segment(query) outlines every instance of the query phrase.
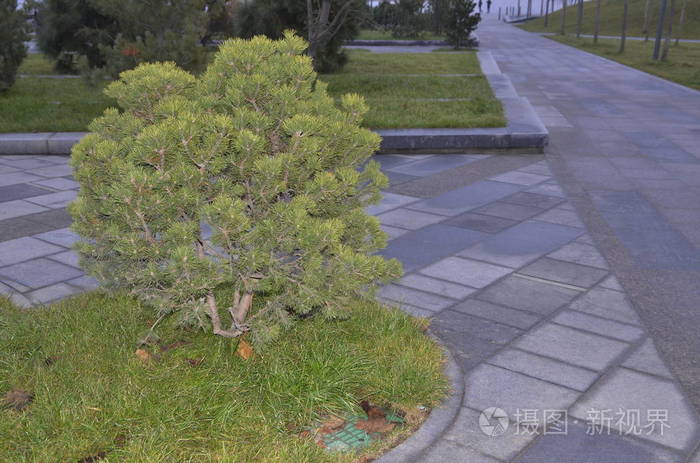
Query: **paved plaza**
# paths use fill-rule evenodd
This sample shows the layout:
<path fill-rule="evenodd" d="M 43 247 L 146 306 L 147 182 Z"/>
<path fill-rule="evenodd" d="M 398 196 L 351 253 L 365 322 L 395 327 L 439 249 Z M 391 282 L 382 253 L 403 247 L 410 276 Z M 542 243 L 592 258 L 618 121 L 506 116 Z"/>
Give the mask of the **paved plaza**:
<path fill-rule="evenodd" d="M 431 318 L 431 331 L 448 347 L 460 371 L 455 401 L 459 411 L 447 429 L 416 462 L 700 462 L 694 453 L 700 440 L 698 408 L 700 404 L 700 207 L 700 94 L 490 19 L 478 30 L 482 49 L 489 51 L 523 96 L 527 96 L 550 131 L 551 142 L 544 155 L 528 154 L 376 155 L 391 183 L 381 204 L 370 209 L 380 220 L 391 241 L 382 254 L 401 260 L 407 274 L 399 281 L 381 289 L 380 298 L 413 314 Z M 66 156 L 0 156 L 0 291 L 24 306 L 43 304 L 96 286 L 94 280 L 83 275 L 70 248 L 76 238 L 69 230 L 70 218 L 64 210 L 77 191 Z"/>

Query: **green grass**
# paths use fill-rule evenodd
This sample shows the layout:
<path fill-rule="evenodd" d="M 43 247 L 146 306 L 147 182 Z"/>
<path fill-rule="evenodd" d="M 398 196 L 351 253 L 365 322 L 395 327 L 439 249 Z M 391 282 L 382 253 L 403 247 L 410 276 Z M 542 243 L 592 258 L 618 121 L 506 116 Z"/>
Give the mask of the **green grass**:
<path fill-rule="evenodd" d="M 81 79 L 63 79 L 28 77 L 17 79 L 15 85 L 8 91 L 0 95 L 0 132 L 43 132 L 66 131 L 85 131 L 89 122 L 102 113 L 104 109 L 115 104 L 102 93 L 102 88 L 90 87 Z"/>
<path fill-rule="evenodd" d="M 18 73 L 32 75 L 40 74 L 47 75 L 53 75 L 57 74 L 53 68 L 53 62 L 43 54 L 33 53 L 27 55 L 18 69 Z"/>
<path fill-rule="evenodd" d="M 358 93 L 364 96 L 371 109 L 363 121 L 366 126 L 374 129 L 397 128 L 468 128 L 505 126 L 505 120 L 500 102 L 494 97 L 487 80 L 481 73 L 476 54 L 472 52 L 447 54 L 413 53 L 372 54 L 350 52 L 350 60 L 341 73 L 321 75 L 321 79 L 329 84 L 329 92 L 336 97 L 346 93 Z M 468 76 L 445 76 L 445 74 L 477 74 Z M 437 99 L 453 99 L 453 101 L 434 101 Z"/>
<path fill-rule="evenodd" d="M 620 36 L 621 32 L 623 5 L 623 0 L 601 0 L 601 13 L 600 34 Z M 681 38 L 690 39 L 700 39 L 700 2 L 687 0 L 685 21 Z M 628 27 L 627 32 L 628 36 L 643 36 L 644 10 L 645 0 L 629 0 Z M 544 27 L 544 18 L 540 18 L 524 23 L 521 27 L 526 30 L 537 32 L 559 32 L 561 21 L 561 11 L 557 11 L 549 16 L 549 23 L 547 28 Z M 594 1 L 585 1 L 583 10 L 582 33 L 587 34 L 593 34 L 595 13 L 596 6 Z M 651 0 L 649 10 L 650 37 L 654 37 L 660 5 L 659 0 Z M 568 7 L 567 12 L 567 32 L 574 33 L 576 26 L 576 8 Z M 677 0 L 674 30 L 678 32 L 678 25 L 682 0 Z"/>
<path fill-rule="evenodd" d="M 358 40 L 444 40 L 445 36 L 426 31 L 421 33 L 418 38 L 410 38 L 398 39 L 393 36 L 391 31 L 362 29 L 356 38 Z"/>
<path fill-rule="evenodd" d="M 105 451 L 105 461 L 120 462 L 349 462 L 354 455 L 331 455 L 312 442 L 298 437 L 299 428 L 327 414 L 357 412 L 360 399 L 413 411 L 417 405 L 435 405 L 446 392 L 447 384 L 441 372 L 443 360 L 440 348 L 422 334 L 422 323 L 394 309 L 358 304 L 350 320 L 330 322 L 314 318 L 298 323 L 277 342 L 245 361 L 234 354 L 237 342 L 198 332 L 188 332 L 167 326 L 158 329 L 165 343 L 187 340 L 188 344 L 159 354 L 160 359 L 146 363 L 135 356 L 136 341 L 152 321 L 152 314 L 127 297 L 92 293 L 66 300 L 42 310 L 21 310 L 0 299 L 0 399 L 11 389 L 32 392 L 34 400 L 24 412 L 0 408 L 0 462 L 74 462 Z M 192 367 L 187 359 L 202 359 L 201 365 Z M 378 443 L 368 451 L 377 453 Z"/>
<path fill-rule="evenodd" d="M 641 70 L 671 81 L 700 90 L 700 44 L 692 43 L 683 43 L 671 47 L 666 61 L 655 61 L 651 59 L 653 48 L 653 42 L 631 41 L 626 42 L 624 54 L 618 54 L 619 40 L 615 39 L 600 39 L 598 44 L 594 45 L 591 39 L 579 39 L 569 36 L 552 36 L 551 38 L 559 42 L 576 47 L 581 49 Z"/>

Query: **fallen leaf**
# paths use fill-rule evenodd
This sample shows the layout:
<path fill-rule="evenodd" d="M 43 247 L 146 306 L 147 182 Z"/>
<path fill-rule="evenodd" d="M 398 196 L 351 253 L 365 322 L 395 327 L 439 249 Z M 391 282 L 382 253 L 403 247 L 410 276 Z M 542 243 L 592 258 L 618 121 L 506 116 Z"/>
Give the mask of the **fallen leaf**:
<path fill-rule="evenodd" d="M 324 421 L 318 431 L 321 434 L 328 434 L 332 433 L 341 429 L 345 426 L 346 422 L 344 419 L 336 416 L 333 416 L 328 419 Z"/>
<path fill-rule="evenodd" d="M 135 351 L 135 355 L 140 359 L 145 362 L 149 362 L 153 359 L 153 355 L 148 352 L 147 350 L 143 349 L 138 349 Z"/>
<path fill-rule="evenodd" d="M 122 447 L 126 444 L 127 440 L 127 436 L 124 434 L 119 434 L 115 437 L 114 442 L 117 447 Z"/>
<path fill-rule="evenodd" d="M 387 415 L 381 408 L 371 405 L 368 401 L 364 400 L 365 401 L 360 402 L 360 407 L 364 410 L 367 415 L 369 419 L 378 418 L 383 418 Z"/>
<path fill-rule="evenodd" d="M 188 358 L 187 361 L 191 367 L 197 367 L 203 363 L 204 359 L 202 358 Z"/>
<path fill-rule="evenodd" d="M 162 345 L 160 347 L 160 351 L 163 352 L 167 352 L 167 351 L 175 349 L 182 346 L 190 344 L 190 342 L 182 340 L 178 340 L 170 344 Z"/>
<path fill-rule="evenodd" d="M 395 425 L 396 424 L 388 422 L 382 417 L 378 417 L 365 420 L 360 420 L 354 425 L 358 429 L 363 430 L 368 433 L 385 433 L 390 431 L 394 429 Z"/>
<path fill-rule="evenodd" d="M 44 361 L 45 366 L 49 367 L 55 364 L 56 362 L 59 358 L 58 356 L 49 356 L 51 357 L 47 357 Z"/>
<path fill-rule="evenodd" d="M 16 389 L 8 392 L 3 399 L 3 403 L 4 407 L 13 409 L 18 412 L 20 412 L 24 410 L 33 402 L 34 396 L 30 393 L 26 391 Z"/>
<path fill-rule="evenodd" d="M 93 463 L 102 460 L 106 457 L 106 453 L 104 452 L 100 452 L 94 455 L 88 456 L 78 460 L 77 463 Z"/>
<path fill-rule="evenodd" d="M 252 356 L 254 352 L 252 346 L 248 342 L 243 339 L 242 338 L 239 342 L 236 352 L 242 359 L 247 360 Z"/>

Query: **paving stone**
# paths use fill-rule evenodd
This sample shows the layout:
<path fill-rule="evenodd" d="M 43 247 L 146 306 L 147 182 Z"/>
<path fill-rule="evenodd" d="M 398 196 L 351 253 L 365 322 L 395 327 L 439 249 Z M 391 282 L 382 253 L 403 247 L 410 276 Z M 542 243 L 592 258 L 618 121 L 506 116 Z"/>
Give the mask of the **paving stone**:
<path fill-rule="evenodd" d="M 446 331 L 453 331 L 465 336 L 476 337 L 497 344 L 506 344 L 522 333 L 522 331 L 512 327 L 479 318 L 463 313 L 450 310 L 444 310 L 433 317 L 431 324 L 431 329 L 440 335 Z"/>
<path fill-rule="evenodd" d="M 533 314 L 501 306 L 476 299 L 469 299 L 452 307 L 451 310 L 487 319 L 516 328 L 527 329 L 531 327 L 539 321 L 539 317 Z"/>
<path fill-rule="evenodd" d="M 514 308 L 545 315 L 549 314 L 568 303 L 580 293 L 575 290 L 513 276 L 509 276 L 486 289 L 477 295 L 479 299 Z"/>
<path fill-rule="evenodd" d="M 379 215 L 377 216 L 380 220 L 382 224 L 392 226 L 413 230 L 425 227 L 425 226 L 445 220 L 446 217 L 407 209 L 399 208 Z"/>
<path fill-rule="evenodd" d="M 466 378 L 465 395 L 464 405 L 476 410 L 482 411 L 490 407 L 498 407 L 505 411 L 512 420 L 516 419 L 517 410 L 530 409 L 542 411 L 546 409 L 551 410 L 566 410 L 580 395 L 575 391 L 536 379 L 505 369 L 487 364 L 483 364 L 474 369 Z"/>
<path fill-rule="evenodd" d="M 81 276 L 83 274 L 80 270 L 44 258 L 40 258 L 0 268 L 0 280 L 6 283 L 9 281 L 15 281 L 30 288 L 39 288 Z"/>
<path fill-rule="evenodd" d="M 372 160 L 380 163 L 382 171 L 387 171 L 388 169 L 409 163 L 415 162 L 422 159 L 426 159 L 423 157 L 418 157 L 409 155 L 391 154 L 380 154 L 378 155 L 373 155 Z"/>
<path fill-rule="evenodd" d="M 469 246 L 487 235 L 483 233 L 442 224 L 435 224 L 418 230 L 407 233 L 391 241 L 385 249 L 381 250 L 380 254 L 388 258 L 396 258 L 402 262 L 405 272 L 409 272 L 435 262 L 453 254 Z"/>
<path fill-rule="evenodd" d="M 576 238 L 582 232 L 574 228 L 566 226 L 533 221 L 521 223 L 494 235 L 471 247 L 459 253 L 460 257 L 468 257 L 510 267 L 517 268 L 540 257 L 558 248 Z"/>
<path fill-rule="evenodd" d="M 546 161 L 540 161 L 524 167 L 517 170 L 519 171 L 532 173 L 551 177 L 552 173 L 547 164 Z"/>
<path fill-rule="evenodd" d="M 592 371 L 540 356 L 519 350 L 515 349 L 508 349 L 500 352 L 488 360 L 488 363 L 546 381 L 574 389 L 580 391 L 585 391 L 593 384 L 598 377 L 598 374 Z"/>
<path fill-rule="evenodd" d="M 588 431 L 588 427 L 578 423 L 572 423 L 570 418 L 566 434 L 550 434 L 541 436 L 517 461 L 521 463 L 541 463 L 545 462 L 576 463 L 614 462 L 619 463 L 680 463 L 685 460 L 679 455 L 662 448 L 634 439 L 616 434 L 593 434 Z"/>
<path fill-rule="evenodd" d="M 641 338 L 644 334 L 643 330 L 637 327 L 602 318 L 597 317 L 579 312 L 566 310 L 561 312 L 551 320 L 559 324 L 581 329 L 624 341 L 631 342 L 635 341 Z"/>
<path fill-rule="evenodd" d="M 23 183 L 10 185 L 0 187 L 0 204 L 9 201 L 28 198 L 35 196 L 43 195 L 47 193 L 47 189 L 38 187 Z"/>
<path fill-rule="evenodd" d="M 71 284 L 70 285 L 78 287 L 85 290 L 91 290 L 95 289 L 99 287 L 99 282 L 95 278 L 85 275 L 80 277 L 69 280 L 65 283 Z"/>
<path fill-rule="evenodd" d="M 607 289 L 611 289 L 617 291 L 623 292 L 624 290 L 620 284 L 618 280 L 614 275 L 611 275 L 605 279 L 601 282 L 599 286 Z"/>
<path fill-rule="evenodd" d="M 486 233 L 496 233 L 516 224 L 518 221 L 493 216 L 480 214 L 471 212 L 467 212 L 451 219 L 445 222 L 446 224 L 478 231 Z"/>
<path fill-rule="evenodd" d="M 384 192 L 380 203 L 376 205 L 367 206 L 366 211 L 368 214 L 375 215 L 415 202 L 419 199 L 411 196 L 402 195 L 388 192 Z"/>
<path fill-rule="evenodd" d="M 629 346 L 625 343 L 612 340 L 566 327 L 549 323 L 537 328 L 515 341 L 514 346 L 523 350 L 550 357 L 575 365 L 599 371 L 605 368 Z"/>
<path fill-rule="evenodd" d="M 562 198 L 566 198 L 566 194 L 564 192 L 561 187 L 555 184 L 543 183 L 527 189 L 527 192 L 557 197 Z"/>
<path fill-rule="evenodd" d="M 24 159 L 14 159 L 10 160 L 3 156 L 3 164 L 16 168 L 24 170 L 29 169 L 39 168 L 46 167 L 54 165 L 43 157 L 35 157 Z"/>
<path fill-rule="evenodd" d="M 427 267 L 421 270 L 422 274 L 450 281 L 475 288 L 482 288 L 490 284 L 496 280 L 512 272 L 511 269 L 486 263 L 455 257 L 449 257 L 445 259 Z"/>
<path fill-rule="evenodd" d="M 511 171 L 490 178 L 490 180 L 522 185 L 529 186 L 541 183 L 550 179 L 550 177 L 527 172 Z"/>
<path fill-rule="evenodd" d="M 575 212 L 559 208 L 553 208 L 535 217 L 535 219 L 540 221 L 559 224 L 579 228 L 583 228 L 584 226 Z"/>
<path fill-rule="evenodd" d="M 429 158 L 393 167 L 389 167 L 386 171 L 403 174 L 422 177 L 431 175 L 469 163 L 476 161 L 482 157 L 470 155 L 441 155 L 429 157 Z"/>
<path fill-rule="evenodd" d="M 435 332 L 431 330 L 452 353 L 456 362 L 465 373 L 477 367 L 503 347 L 503 345 L 485 340 L 478 337 L 458 332 L 459 331 L 444 330 L 439 332 Z"/>
<path fill-rule="evenodd" d="M 455 304 L 454 300 L 409 288 L 392 284 L 383 287 L 379 290 L 378 294 L 383 298 L 409 304 L 417 307 L 435 312 Z"/>
<path fill-rule="evenodd" d="M 600 281 L 609 273 L 605 270 L 581 265 L 569 262 L 561 261 L 545 257 L 536 261 L 521 269 L 518 273 L 543 279 L 572 285 L 585 288 L 591 287 Z"/>
<path fill-rule="evenodd" d="M 413 181 L 420 178 L 420 177 L 402 174 L 394 172 L 386 171 L 384 173 L 387 177 L 389 181 L 389 188 L 390 188 L 409 182 Z"/>
<path fill-rule="evenodd" d="M 35 237 L 45 241 L 62 246 L 68 248 L 72 247 L 74 243 L 80 240 L 80 236 L 73 232 L 68 228 L 59 229 L 35 235 Z"/>
<path fill-rule="evenodd" d="M 388 238 L 388 240 L 391 240 L 396 238 L 408 232 L 408 230 L 395 227 L 393 227 L 385 225 L 381 225 L 381 229 L 387 234 Z"/>
<path fill-rule="evenodd" d="M 74 267 L 79 268 L 79 258 L 77 253 L 73 251 L 66 251 L 61 253 L 48 256 L 49 259 Z"/>
<path fill-rule="evenodd" d="M 409 287 L 459 300 L 466 298 L 476 290 L 472 288 L 417 274 L 410 274 L 403 277 L 398 283 L 403 286 Z"/>
<path fill-rule="evenodd" d="M 399 309 L 415 317 L 430 318 L 435 312 L 425 309 L 416 307 L 406 303 L 398 301 L 394 301 L 386 298 L 378 297 L 377 299 L 382 303 L 390 307 L 394 307 Z"/>
<path fill-rule="evenodd" d="M 65 250 L 62 248 L 31 237 L 23 237 L 16 239 L 0 242 L 0 267 L 15 264 L 19 262 L 26 261 L 31 259 L 56 253 Z"/>
<path fill-rule="evenodd" d="M 52 188 L 57 190 L 61 190 L 78 189 L 80 185 L 76 182 L 72 180 L 67 179 L 60 177 L 34 182 L 35 185 L 39 185 Z"/>
<path fill-rule="evenodd" d="M 21 169 L 16 168 L 0 164 L 0 174 L 3 174 L 17 172 L 21 170 Z"/>
<path fill-rule="evenodd" d="M 59 283 L 33 291 L 27 294 L 28 299 L 34 304 L 45 304 L 80 292 L 80 289 L 68 285 L 64 283 Z"/>
<path fill-rule="evenodd" d="M 38 175 L 45 177 L 61 177 L 72 174 L 72 169 L 70 165 L 54 165 L 50 166 L 32 169 L 29 171 L 33 174 Z"/>
<path fill-rule="evenodd" d="M 421 462 L 428 463 L 462 462 L 479 463 L 497 463 L 498 460 L 479 453 L 470 448 L 462 446 L 456 442 L 443 440 L 441 439 L 431 448 L 427 454 L 421 457 Z"/>
<path fill-rule="evenodd" d="M 607 269 L 608 265 L 603 257 L 594 246 L 592 246 L 578 242 L 574 242 L 566 245 L 554 252 L 549 254 L 548 257 L 559 260 L 605 269 Z"/>
<path fill-rule="evenodd" d="M 548 209 L 564 202 L 565 200 L 558 197 L 539 194 L 526 192 L 519 192 L 512 195 L 505 197 L 501 201 L 509 203 L 516 204 L 544 209 Z"/>
<path fill-rule="evenodd" d="M 639 325 L 640 321 L 638 316 L 626 297 L 623 293 L 600 287 L 596 287 L 591 290 L 571 304 L 570 308 L 579 311 L 618 321 Z"/>
<path fill-rule="evenodd" d="M 30 202 L 50 208 L 63 208 L 65 207 L 76 198 L 77 192 L 72 190 L 53 193 L 40 196 L 36 196 L 28 199 Z"/>
<path fill-rule="evenodd" d="M 514 457 L 527 445 L 532 441 L 534 437 L 517 432 L 517 426 L 509 426 L 503 434 L 495 436 L 489 436 L 480 428 L 479 419 L 481 413 L 463 406 L 449 431 L 445 434 L 444 439 L 457 443 L 472 450 L 504 460 L 509 460 Z M 443 460 L 447 462 L 455 462 L 459 460 Z"/>
<path fill-rule="evenodd" d="M 500 199 L 517 191 L 521 188 L 516 185 L 497 182 L 485 181 L 481 181 L 464 187 L 458 188 L 438 196 L 409 205 L 411 209 L 432 213 L 450 216 L 454 216 Z"/>
<path fill-rule="evenodd" d="M 673 382 L 623 368 L 619 368 L 601 380 L 571 409 L 570 414 L 576 417 L 590 420 L 594 418 L 587 411 L 592 410 L 640 410 L 642 428 L 650 424 L 648 413 L 655 410 L 665 411 L 667 415 L 666 426 L 662 434 L 660 424 L 645 429 L 636 437 L 654 442 L 683 451 L 689 451 L 696 442 L 696 435 L 698 424 L 695 413 Z M 612 422 L 614 430 L 616 421 Z"/>
<path fill-rule="evenodd" d="M 12 219 L 0 220 L 0 242 L 32 235 L 42 232 L 51 230 L 53 227 L 46 225 L 37 223 L 27 219 L 24 217 L 17 217 Z"/>
<path fill-rule="evenodd" d="M 31 203 L 24 200 L 15 200 L 1 203 L 0 212 L 0 220 L 4 220 L 12 218 L 24 216 L 47 210 L 46 208 Z"/>
<path fill-rule="evenodd" d="M 660 356 L 651 339 L 647 339 L 643 344 L 638 347 L 622 365 L 626 367 L 640 371 L 665 377 L 671 379 L 672 377 L 671 373 L 663 360 Z"/>
<path fill-rule="evenodd" d="M 43 210 L 43 212 L 32 214 L 25 217 L 28 220 L 50 226 L 54 229 L 64 228 L 70 226 L 72 219 L 69 213 L 65 209 Z"/>
<path fill-rule="evenodd" d="M 529 218 L 536 215 L 542 211 L 542 209 L 534 207 L 514 204 L 497 201 L 476 209 L 473 212 L 481 214 L 491 215 L 497 217 L 519 221 Z"/>
<path fill-rule="evenodd" d="M 17 184 L 28 183 L 39 180 L 42 180 L 43 178 L 36 175 L 29 174 L 24 172 L 14 172 L 10 173 L 0 174 L 0 187 L 4 186 Z"/>

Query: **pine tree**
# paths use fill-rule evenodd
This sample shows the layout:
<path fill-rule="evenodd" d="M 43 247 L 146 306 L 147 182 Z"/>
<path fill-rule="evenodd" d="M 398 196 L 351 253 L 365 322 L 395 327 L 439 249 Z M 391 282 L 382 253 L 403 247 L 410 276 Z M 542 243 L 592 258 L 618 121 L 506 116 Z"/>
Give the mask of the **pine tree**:
<path fill-rule="evenodd" d="M 476 28 L 481 19 L 480 14 L 474 12 L 476 4 L 473 0 L 451 0 L 449 6 L 449 20 L 446 26 L 446 31 L 447 41 L 456 48 L 460 48 L 467 45 L 470 35 Z"/>
<path fill-rule="evenodd" d="M 363 212 L 366 206 L 377 202 L 387 181 L 375 161 L 366 162 L 379 145 L 379 136 L 358 126 L 367 108 L 359 95 L 345 95 L 337 108 L 324 83 L 317 80 L 309 57 L 302 55 L 308 44 L 290 33 L 278 42 L 260 36 L 248 41 L 240 39 L 226 41 L 207 70 L 199 79 L 170 63 L 142 64 L 109 86 L 106 93 L 117 100 L 124 112 L 111 108 L 90 125 L 91 133 L 74 148 L 72 161 L 81 189 L 76 201 L 70 206 L 75 230 L 86 239 L 77 245 L 83 268 L 109 288 L 126 288 L 144 302 L 155 307 L 162 316 L 178 311 L 183 323 L 210 329 L 217 335 L 234 338 L 250 330 L 254 341 L 266 341 L 298 317 L 313 314 L 330 318 L 346 316 L 355 299 L 372 296 L 376 282 L 387 282 L 400 275 L 400 264 L 373 254 L 387 243 L 377 219 Z M 226 303 L 225 291 L 232 293 L 230 304 Z"/>
<path fill-rule="evenodd" d="M 16 0 L 0 0 L 0 92 L 5 91 L 10 88 L 14 84 L 18 68 L 26 55 L 26 48 L 24 42 L 28 40 L 27 31 L 27 25 L 22 12 L 17 10 L 17 4 Z"/>

